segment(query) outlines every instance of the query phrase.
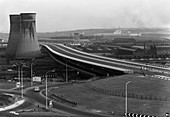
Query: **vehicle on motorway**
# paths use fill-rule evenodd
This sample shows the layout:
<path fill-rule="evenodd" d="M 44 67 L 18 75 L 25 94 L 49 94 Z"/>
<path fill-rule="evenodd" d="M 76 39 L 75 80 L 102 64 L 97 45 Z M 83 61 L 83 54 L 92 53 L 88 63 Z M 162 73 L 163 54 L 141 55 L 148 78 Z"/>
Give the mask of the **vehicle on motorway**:
<path fill-rule="evenodd" d="M 34 92 L 39 92 L 40 90 L 40 88 L 39 87 L 35 87 L 34 90 Z"/>

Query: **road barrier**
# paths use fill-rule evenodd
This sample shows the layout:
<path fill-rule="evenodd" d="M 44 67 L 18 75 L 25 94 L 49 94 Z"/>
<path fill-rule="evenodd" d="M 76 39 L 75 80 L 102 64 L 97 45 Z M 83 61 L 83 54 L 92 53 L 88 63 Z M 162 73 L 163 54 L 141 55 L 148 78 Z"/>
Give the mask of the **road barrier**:
<path fill-rule="evenodd" d="M 125 116 L 128 117 L 156 117 L 158 116 L 146 115 L 141 114 L 129 113 L 125 113 Z"/>
<path fill-rule="evenodd" d="M 62 96 L 57 95 L 55 94 L 51 94 L 50 96 L 51 98 L 62 102 L 65 103 L 71 104 L 73 106 L 77 106 L 77 103 L 73 101 L 69 101 L 71 100 L 65 98 Z"/>

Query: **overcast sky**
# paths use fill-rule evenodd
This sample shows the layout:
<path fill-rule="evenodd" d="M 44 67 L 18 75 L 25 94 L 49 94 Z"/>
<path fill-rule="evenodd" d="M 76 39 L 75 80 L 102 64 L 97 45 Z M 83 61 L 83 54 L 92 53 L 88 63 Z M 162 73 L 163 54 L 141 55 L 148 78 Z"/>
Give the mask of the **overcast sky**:
<path fill-rule="evenodd" d="M 37 13 L 36 20 L 36 26 L 37 32 L 48 32 L 57 31 L 70 30 L 81 29 L 102 28 L 127 27 L 170 27 L 170 0 L 0 0 L 0 32 L 9 32 L 9 14 L 14 14 L 26 12 L 33 12 Z"/>

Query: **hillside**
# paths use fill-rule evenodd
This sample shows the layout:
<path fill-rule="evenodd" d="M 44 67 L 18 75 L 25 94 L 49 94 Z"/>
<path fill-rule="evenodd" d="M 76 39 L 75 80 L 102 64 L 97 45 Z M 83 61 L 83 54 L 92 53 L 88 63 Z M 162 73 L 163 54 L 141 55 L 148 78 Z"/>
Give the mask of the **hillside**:
<path fill-rule="evenodd" d="M 87 36 L 88 36 L 98 33 L 112 33 L 116 30 L 118 29 L 116 28 L 112 28 L 114 29 L 88 29 L 76 30 L 66 31 L 50 32 L 38 32 L 37 30 L 37 37 L 40 38 L 47 38 L 61 36 L 72 36 L 74 32 L 81 33 L 82 33 Z M 170 37 L 170 31 L 169 29 L 161 28 L 121 28 L 122 32 L 126 32 L 130 31 L 132 33 L 140 33 L 152 36 L 154 35 L 163 37 Z M 6 33 L 0 33 L 0 39 L 8 40 L 8 35 L 10 34 Z"/>

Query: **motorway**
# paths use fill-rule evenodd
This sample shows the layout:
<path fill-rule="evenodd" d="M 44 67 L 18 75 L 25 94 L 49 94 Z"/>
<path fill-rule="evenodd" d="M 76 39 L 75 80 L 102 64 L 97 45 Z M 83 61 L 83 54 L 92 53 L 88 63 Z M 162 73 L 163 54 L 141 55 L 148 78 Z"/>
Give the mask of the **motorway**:
<path fill-rule="evenodd" d="M 155 66 L 147 64 L 140 63 L 128 61 L 117 59 L 109 58 L 95 55 L 91 54 L 76 50 L 72 48 L 65 46 L 61 44 L 46 44 L 41 46 L 45 47 L 48 50 L 54 54 L 59 55 L 57 56 L 62 56 L 62 57 L 77 61 L 85 63 L 90 64 L 101 67 L 117 70 L 127 72 L 125 71 L 133 70 L 131 71 L 144 70 L 148 70 L 150 72 L 156 72 L 170 74 L 170 68 Z"/>
<path fill-rule="evenodd" d="M 53 109 L 56 109 L 64 112 L 69 113 L 72 115 L 74 115 L 74 117 L 78 116 L 79 117 L 110 117 L 106 115 L 100 115 L 96 113 L 93 113 L 89 112 L 76 109 L 73 108 L 68 106 L 65 106 L 54 101 L 53 102 Z M 29 100 L 35 104 L 37 103 L 45 106 L 46 101 L 45 97 L 40 94 L 41 93 L 35 92 L 34 93 L 33 87 L 28 87 L 30 88 L 25 89 L 24 93 L 24 97 L 28 100 Z M 8 91 L 2 91 L 4 92 L 14 94 L 20 95 L 21 94 L 20 91 L 14 91 L 16 90 L 10 91 L 6 90 Z M 25 104 L 25 106 L 22 106 L 22 105 L 14 109 L 11 110 L 17 110 L 26 108 L 30 106 L 30 104 Z M 60 85 L 50 85 L 52 86 L 48 86 L 48 88 L 59 86 Z M 41 90 L 44 90 L 45 88 L 44 84 L 43 86 L 40 87 Z M 9 110 L 7 111 L 5 112 L 7 112 L 11 111 Z M 26 101 L 25 103 L 27 103 Z"/>

